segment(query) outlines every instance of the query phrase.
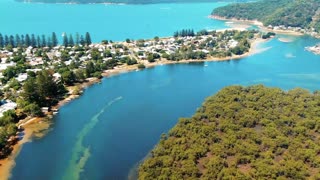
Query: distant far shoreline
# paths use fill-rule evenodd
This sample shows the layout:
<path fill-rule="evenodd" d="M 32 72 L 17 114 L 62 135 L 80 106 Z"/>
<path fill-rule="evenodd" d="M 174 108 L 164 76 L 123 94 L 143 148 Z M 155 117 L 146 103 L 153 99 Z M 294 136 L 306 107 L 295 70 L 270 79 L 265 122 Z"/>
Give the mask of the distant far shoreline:
<path fill-rule="evenodd" d="M 24 3 L 28 3 L 47 4 L 65 4 L 69 5 L 92 4 L 96 4 L 115 5 L 147 5 L 151 4 L 174 3 L 179 3 L 183 4 L 190 3 L 215 3 L 232 2 L 232 0 L 219 1 L 205 0 L 171 0 L 173 1 L 169 0 L 142 0 L 134 1 L 136 0 L 118 1 L 120 2 L 114 1 L 99 1 L 99 0 L 95 2 L 85 2 L 88 0 L 79 0 L 67 1 L 61 0 L 63 1 L 49 0 L 15 0 L 13 1 Z"/>
<path fill-rule="evenodd" d="M 72 2 L 53 2 L 55 3 L 47 2 L 42 2 L 38 1 L 34 2 L 29 2 L 17 1 L 17 0 L 15 1 L 21 3 L 36 4 L 51 4 L 66 5 L 93 5 L 97 4 L 104 5 L 137 5 L 139 4 L 135 4 L 119 3 L 103 2 L 99 3 L 88 3 Z"/>

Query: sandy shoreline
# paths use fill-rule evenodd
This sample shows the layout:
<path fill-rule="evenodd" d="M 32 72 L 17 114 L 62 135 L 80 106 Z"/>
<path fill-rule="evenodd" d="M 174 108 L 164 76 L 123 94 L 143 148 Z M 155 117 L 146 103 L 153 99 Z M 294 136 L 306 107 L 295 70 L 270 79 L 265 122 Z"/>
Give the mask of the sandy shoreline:
<path fill-rule="evenodd" d="M 46 115 L 45 117 L 37 118 L 39 117 L 25 119 L 20 122 L 22 123 L 18 123 L 18 125 L 23 127 L 24 129 L 23 133 L 24 133 L 23 139 L 19 141 L 14 145 L 12 147 L 13 149 L 9 157 L 0 160 L 0 180 L 6 180 L 10 178 L 11 176 L 11 171 L 12 169 L 15 165 L 15 159 L 18 155 L 24 144 L 31 141 L 33 137 L 41 137 L 47 134 L 43 131 L 48 130 L 51 124 L 51 121 L 47 119 L 51 118 L 51 115 Z M 90 78 L 83 82 L 83 83 L 68 87 L 69 88 L 80 87 L 81 90 L 94 84 L 101 81 L 97 78 Z M 69 96 L 58 102 L 59 103 L 51 108 L 53 109 L 58 109 L 69 102 L 81 96 L 79 95 L 74 95 L 70 94 Z"/>
<path fill-rule="evenodd" d="M 33 136 L 40 137 L 46 134 L 41 132 L 50 127 L 50 122 L 48 121 L 44 122 L 44 118 L 31 118 L 33 119 L 24 120 L 24 122 L 20 124 L 24 127 L 24 133 L 23 139 L 19 141 L 13 146 L 13 150 L 11 154 L 8 158 L 0 160 L 0 173 L 1 175 L 0 180 L 5 180 L 10 178 L 12 169 L 15 165 L 15 159 L 18 155 L 24 143 L 31 141 Z M 240 55 L 234 55 L 230 57 L 216 58 L 218 57 L 208 57 L 202 60 L 185 60 L 175 61 L 163 60 L 159 60 L 153 63 L 149 63 L 148 61 L 144 60 L 143 62 L 147 68 L 154 67 L 160 65 L 172 64 L 189 63 L 201 62 L 212 61 L 224 61 L 235 60 L 243 58 L 254 54 L 259 53 L 257 46 L 261 43 L 267 41 L 263 39 L 259 38 L 255 39 L 251 42 L 251 47 L 248 53 Z M 139 70 L 137 65 L 123 65 L 111 70 L 107 70 L 102 73 L 102 76 L 106 77 L 122 73 Z M 72 86 L 67 87 L 69 90 L 77 86 L 81 90 L 92 85 L 101 81 L 101 79 L 95 78 L 88 78 L 85 82 L 76 84 Z M 52 109 L 58 109 L 67 103 L 77 98 L 82 95 L 76 95 L 70 94 L 65 98 L 57 103 L 58 104 L 52 107 Z M 46 118 L 50 118 L 52 116 L 47 114 Z"/>
<path fill-rule="evenodd" d="M 273 32 L 279 34 L 292 35 L 297 36 L 301 36 L 305 34 L 299 32 L 288 30 L 279 30 L 269 29 L 269 28 L 264 26 L 263 23 L 257 20 L 247 20 L 243 19 L 229 18 L 231 19 L 218 16 L 210 15 L 209 18 L 225 21 L 234 22 L 234 23 L 247 24 L 255 25 L 259 27 L 260 31 L 265 32 Z"/>
<path fill-rule="evenodd" d="M 0 160 L 0 171 L 1 177 L 0 175 L 0 180 L 4 180 L 9 179 L 11 175 L 11 171 L 12 169 L 15 165 L 15 159 L 19 153 L 21 149 L 23 144 L 29 141 L 31 134 L 29 130 L 25 130 L 25 134 L 22 140 L 18 141 L 16 145 L 13 146 L 13 149 L 10 156 L 4 159 Z"/>
<path fill-rule="evenodd" d="M 24 143 L 30 142 L 33 136 L 40 137 L 41 137 L 46 134 L 42 132 L 46 130 L 49 128 L 50 124 L 49 122 L 44 119 L 46 118 L 36 118 L 38 117 L 34 118 L 22 120 L 21 126 L 25 128 L 24 129 L 23 133 L 24 133 L 22 140 L 18 141 L 15 145 L 12 146 L 13 149 L 9 157 L 0 160 L 0 171 L 1 177 L 0 175 L 0 180 L 6 180 L 10 178 L 12 169 L 15 165 L 15 159 L 18 155 Z"/>
<path fill-rule="evenodd" d="M 230 57 L 216 58 L 218 57 L 210 57 L 210 56 L 205 59 L 189 60 L 172 61 L 168 60 L 158 60 L 154 63 L 150 63 L 146 60 L 144 63 L 147 69 L 148 68 L 154 67 L 160 65 L 174 64 L 189 63 L 205 62 L 216 61 L 224 61 L 235 60 L 247 57 L 261 52 L 258 48 L 258 44 L 268 41 L 268 39 L 263 39 L 259 38 L 254 40 L 251 44 L 251 47 L 249 51 L 241 55 L 234 55 Z M 135 71 L 139 70 L 137 66 L 135 65 L 127 66 L 129 65 L 125 65 L 116 69 L 108 70 L 105 71 L 101 74 L 105 77 L 122 73 L 130 72 L 131 71 Z"/>
<path fill-rule="evenodd" d="M 210 15 L 209 18 L 220 20 L 225 21 L 238 22 L 242 23 L 246 23 L 255 25 L 259 26 L 263 26 L 263 23 L 257 20 L 249 20 L 232 18 L 228 19 L 230 18 L 226 18 L 218 16 Z"/>
<path fill-rule="evenodd" d="M 259 27 L 261 31 L 268 32 L 273 32 L 279 34 L 287 35 L 296 36 L 303 36 L 304 34 L 299 32 L 288 30 L 276 30 L 270 29 L 266 27 L 262 26 L 264 27 Z"/>

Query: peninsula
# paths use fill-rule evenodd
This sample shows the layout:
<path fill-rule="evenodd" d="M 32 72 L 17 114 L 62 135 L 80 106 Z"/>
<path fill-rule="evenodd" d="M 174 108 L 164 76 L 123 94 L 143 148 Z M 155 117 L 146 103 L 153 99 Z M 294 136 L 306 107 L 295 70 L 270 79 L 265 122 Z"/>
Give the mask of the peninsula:
<path fill-rule="evenodd" d="M 229 60 L 243 57 L 250 54 L 255 43 L 261 40 L 259 32 L 254 30 L 246 31 L 231 30 L 219 31 L 210 31 L 203 30 L 196 33 L 190 29 L 187 29 L 175 32 L 173 37 L 163 38 L 155 37 L 154 39 L 144 40 L 145 39 L 133 40 L 127 39 L 123 42 L 115 42 L 104 40 L 100 43 L 93 44 L 89 33 L 82 35 L 76 34 L 75 36 L 64 34 L 63 42 L 59 46 L 57 36 L 53 32 L 51 36 L 21 35 L 4 35 L 0 34 L 0 49 L 1 94 L 2 104 L 0 107 L 0 157 L 4 158 L 8 156 L 12 150 L 12 147 L 18 140 L 23 138 L 19 132 L 22 131 L 25 125 L 34 120 L 34 117 L 40 117 L 47 116 L 56 112 L 60 104 L 75 97 L 80 94 L 84 84 L 112 74 L 125 71 L 141 69 L 161 64 L 195 62 L 209 60 Z"/>
<path fill-rule="evenodd" d="M 248 87 L 236 86 L 226 87 L 213 96 L 208 98 L 191 118 L 181 118 L 175 127 L 170 130 L 167 134 L 163 134 L 159 143 L 139 167 L 139 180 L 164 179 L 316 179 L 320 179 L 319 136 L 319 117 L 317 113 L 320 109 L 318 104 L 320 96 L 319 91 L 312 93 L 302 89 L 294 89 L 287 92 L 277 88 L 267 88 L 261 85 Z"/>

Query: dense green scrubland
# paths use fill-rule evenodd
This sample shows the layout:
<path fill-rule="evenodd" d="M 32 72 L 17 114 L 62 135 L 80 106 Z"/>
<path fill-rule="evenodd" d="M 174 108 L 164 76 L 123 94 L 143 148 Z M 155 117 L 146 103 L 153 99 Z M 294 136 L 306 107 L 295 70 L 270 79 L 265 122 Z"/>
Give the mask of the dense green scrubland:
<path fill-rule="evenodd" d="M 221 7 L 213 10 L 212 15 L 221 16 L 221 17 L 242 19 L 251 20 L 258 20 L 262 22 L 266 26 L 270 25 L 277 26 L 281 25 L 294 27 L 309 28 L 314 28 L 320 31 L 320 0 L 263 0 L 258 2 L 235 4 L 231 4 L 224 7 Z"/>
<path fill-rule="evenodd" d="M 320 91 L 312 93 L 302 89 L 294 89 L 287 92 L 277 88 L 267 88 L 261 85 L 248 87 L 234 86 L 225 88 L 205 101 L 192 118 L 181 118 L 177 125 L 166 135 L 162 135 L 160 142 L 152 151 L 150 156 L 139 167 L 139 179 L 205 179 L 209 180 L 216 179 L 320 179 Z"/>

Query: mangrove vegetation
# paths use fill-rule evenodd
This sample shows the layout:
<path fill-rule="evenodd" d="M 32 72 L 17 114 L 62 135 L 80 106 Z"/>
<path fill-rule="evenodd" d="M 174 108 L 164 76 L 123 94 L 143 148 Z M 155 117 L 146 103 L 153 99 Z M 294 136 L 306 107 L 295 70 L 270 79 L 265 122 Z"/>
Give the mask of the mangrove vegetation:
<path fill-rule="evenodd" d="M 286 91 L 276 88 L 268 88 L 260 85 L 250 87 L 234 86 L 226 87 L 213 96 L 208 98 L 191 118 L 181 118 L 176 126 L 170 130 L 167 134 L 163 134 L 159 143 L 151 152 L 149 157 L 139 166 L 139 179 L 143 180 L 154 179 L 203 179 L 207 180 L 218 179 L 320 179 L 320 169 L 320 95 L 319 91 L 312 93 L 302 89 L 295 89 Z"/>

